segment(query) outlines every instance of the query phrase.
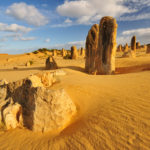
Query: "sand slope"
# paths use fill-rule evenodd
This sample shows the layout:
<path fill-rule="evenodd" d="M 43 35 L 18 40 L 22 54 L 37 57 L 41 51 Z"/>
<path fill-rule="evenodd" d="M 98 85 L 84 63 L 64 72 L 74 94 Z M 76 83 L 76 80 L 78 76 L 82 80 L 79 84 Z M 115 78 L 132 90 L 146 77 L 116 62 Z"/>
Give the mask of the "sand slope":
<path fill-rule="evenodd" d="M 23 129 L 17 129 L 10 131 L 0 131 L 0 150 L 110 150 L 150 150 L 150 70 L 150 55 L 144 55 L 134 59 L 130 58 L 119 58 L 116 60 L 117 66 L 117 75 L 107 76 L 93 76 L 89 75 L 84 72 L 84 59 L 72 60 L 62 60 L 61 58 L 57 58 L 58 63 L 68 74 L 60 77 L 61 82 L 52 87 L 55 89 L 64 88 L 68 93 L 77 106 L 78 113 L 72 124 L 60 133 L 59 132 L 43 134 L 39 133 L 33 133 L 30 131 Z M 0 64 L 0 78 L 5 78 L 10 81 L 20 79 L 32 73 L 44 70 L 43 69 L 45 59 L 38 56 L 26 55 L 13 57 L 13 63 L 7 64 L 6 57 Z M 24 67 L 23 64 L 29 59 L 35 59 L 37 62 L 30 67 Z M 14 65 L 18 67 L 17 71 L 12 69 Z M 4 61 L 7 66 L 4 66 Z M 20 61 L 17 60 L 21 57 Z"/>

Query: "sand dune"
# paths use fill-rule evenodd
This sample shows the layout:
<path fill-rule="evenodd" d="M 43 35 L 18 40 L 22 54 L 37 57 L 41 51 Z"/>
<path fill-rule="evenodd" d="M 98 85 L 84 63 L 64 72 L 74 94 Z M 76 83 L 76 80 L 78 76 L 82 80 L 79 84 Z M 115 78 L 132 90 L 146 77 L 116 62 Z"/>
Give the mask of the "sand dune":
<path fill-rule="evenodd" d="M 18 129 L 7 131 L 0 130 L 0 150 L 74 150 L 139 150 L 150 150 L 150 74 L 150 55 L 145 54 L 136 58 L 116 58 L 116 75 L 89 75 L 84 72 L 84 59 L 80 58 L 77 60 L 64 60 L 61 58 L 56 58 L 58 65 L 64 69 L 68 74 L 60 77 L 61 82 L 54 85 L 54 89 L 64 88 L 75 103 L 77 105 L 78 113 L 74 119 L 70 126 L 69 126 L 60 133 L 57 131 L 53 133 L 34 133 L 28 130 L 22 129 Z M 43 71 L 46 56 L 42 55 L 31 55 L 5 56 L 5 58 L 0 54 L 0 58 L 3 58 L 0 64 L 0 78 L 4 78 L 9 81 L 13 81 L 24 78 L 30 74 L 41 71 Z M 35 61 L 33 65 L 29 67 L 25 67 L 25 63 L 30 60 Z M 16 70 L 12 69 L 15 66 L 19 68 Z M 7 60 L 8 58 L 12 60 L 9 63 Z"/>

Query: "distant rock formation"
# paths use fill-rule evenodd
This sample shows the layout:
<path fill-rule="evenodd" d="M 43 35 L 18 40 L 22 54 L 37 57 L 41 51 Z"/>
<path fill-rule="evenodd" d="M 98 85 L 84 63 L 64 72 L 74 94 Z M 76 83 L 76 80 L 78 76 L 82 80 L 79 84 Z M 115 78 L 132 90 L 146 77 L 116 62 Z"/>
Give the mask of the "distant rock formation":
<path fill-rule="evenodd" d="M 136 42 L 136 48 L 139 49 L 140 49 L 140 42 Z"/>
<path fill-rule="evenodd" d="M 88 73 L 93 74 L 95 74 L 96 70 L 96 58 L 98 45 L 99 31 L 99 26 L 98 24 L 94 24 L 89 31 L 86 39 L 86 56 L 85 69 Z"/>
<path fill-rule="evenodd" d="M 71 59 L 77 59 L 78 55 L 77 49 L 76 46 L 72 46 L 71 49 Z"/>
<path fill-rule="evenodd" d="M 123 47 L 120 43 L 120 45 L 118 45 L 117 50 L 117 52 L 122 52 L 123 51 Z"/>
<path fill-rule="evenodd" d="M 116 42 L 117 30 L 117 26 L 116 19 L 115 19 L 112 17 L 103 17 L 100 22 L 99 31 L 100 29 L 99 36 L 99 41 L 97 54 L 99 58 L 98 57 L 98 62 L 96 62 L 97 68 L 97 74 L 114 74 L 115 70 L 115 64 L 116 46 L 117 46 Z"/>
<path fill-rule="evenodd" d="M 135 53 L 136 51 L 136 36 L 133 36 L 131 40 L 131 51 L 132 49 Z"/>
<path fill-rule="evenodd" d="M 146 53 L 150 53 L 150 44 L 147 44 L 147 49 Z"/>
<path fill-rule="evenodd" d="M 85 57 L 85 50 L 82 46 L 81 48 L 81 56 L 84 57 Z"/>
<path fill-rule="evenodd" d="M 57 55 L 57 50 L 53 50 L 53 56 L 56 57 Z"/>
<path fill-rule="evenodd" d="M 124 52 L 128 52 L 128 48 L 129 49 L 127 42 L 124 47 Z"/>
<path fill-rule="evenodd" d="M 0 86 L 0 93 L 2 93 L 1 90 L 4 92 L 3 97 L 1 97 L 0 102 L 0 121 L 4 123 L 6 127 L 6 129 L 9 129 L 19 127 L 25 127 L 33 131 L 38 132 L 46 132 L 60 130 L 60 131 L 66 127 L 76 112 L 76 106 L 65 91 L 64 89 L 55 90 L 51 90 L 50 87 L 51 87 L 53 83 L 57 82 L 57 80 L 55 76 L 56 73 L 52 72 L 42 72 L 44 73 L 39 73 L 28 77 L 28 78 L 11 83 L 5 84 Z"/>
<path fill-rule="evenodd" d="M 46 70 L 53 70 L 58 69 L 57 63 L 56 62 L 52 56 L 49 56 L 46 60 Z"/>
<path fill-rule="evenodd" d="M 65 57 L 66 55 L 66 51 L 63 47 L 62 49 L 62 57 Z"/>

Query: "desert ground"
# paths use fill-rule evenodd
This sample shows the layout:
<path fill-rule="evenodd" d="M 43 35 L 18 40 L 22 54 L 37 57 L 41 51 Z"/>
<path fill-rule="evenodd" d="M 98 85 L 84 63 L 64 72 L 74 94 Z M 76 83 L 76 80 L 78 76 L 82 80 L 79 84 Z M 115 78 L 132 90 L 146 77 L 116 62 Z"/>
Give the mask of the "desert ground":
<path fill-rule="evenodd" d="M 85 59 L 80 57 L 76 60 L 64 59 L 60 56 L 54 57 L 59 67 L 64 70 L 67 74 L 59 77 L 60 82 L 57 83 L 51 88 L 56 89 L 64 88 L 77 106 L 77 113 L 70 124 L 62 132 L 54 131 L 54 133 L 36 133 L 26 129 L 19 128 L 6 131 L 1 128 L 0 131 L 0 150 L 110 150 L 150 150 L 150 55 L 142 51 L 138 53 L 136 58 L 121 58 L 121 52 L 117 53 L 116 62 L 116 75 L 89 75 L 84 71 L 85 63 Z M 0 54 L 0 79 L 5 79 L 9 82 L 20 80 L 32 74 L 45 71 L 45 61 L 48 55 L 41 53 L 36 54 L 30 53 L 31 54 L 14 55 Z M 32 65 L 28 67 L 24 65 L 29 61 L 32 61 Z"/>

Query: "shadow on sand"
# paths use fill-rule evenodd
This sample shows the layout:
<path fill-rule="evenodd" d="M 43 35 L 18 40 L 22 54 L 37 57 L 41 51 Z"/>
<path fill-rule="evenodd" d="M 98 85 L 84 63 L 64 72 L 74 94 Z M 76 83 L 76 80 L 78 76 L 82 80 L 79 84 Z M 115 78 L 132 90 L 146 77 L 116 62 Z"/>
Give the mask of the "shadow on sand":
<path fill-rule="evenodd" d="M 68 66 L 64 67 L 60 67 L 63 69 L 64 68 L 73 70 L 81 72 L 86 73 L 85 69 L 81 67 L 77 66 Z"/>
<path fill-rule="evenodd" d="M 142 64 L 144 65 L 140 65 L 134 66 L 124 67 L 116 68 L 115 74 L 125 74 L 138 72 L 149 71 L 150 69 L 150 64 Z"/>
<path fill-rule="evenodd" d="M 34 67 L 26 68 L 22 68 L 16 67 L 18 68 L 6 69 L 0 69 L 0 72 L 6 71 L 10 72 L 8 71 L 22 71 L 35 70 L 45 70 L 45 68 L 43 67 Z"/>
<path fill-rule="evenodd" d="M 138 72 L 149 71 L 150 69 L 150 64 L 145 64 L 141 65 L 134 66 L 124 67 L 120 67 L 116 68 L 115 75 L 121 74 L 125 74 Z M 8 71 L 22 71 L 37 70 L 45 70 L 45 67 L 37 67 L 23 68 L 19 68 L 19 67 L 15 69 L 14 68 L 10 69 L 0 69 L 0 72 L 6 71 L 10 72 Z M 85 70 L 84 68 L 77 66 L 68 66 L 64 67 L 60 67 L 60 69 L 63 69 L 64 68 L 73 70 L 88 74 Z"/>

